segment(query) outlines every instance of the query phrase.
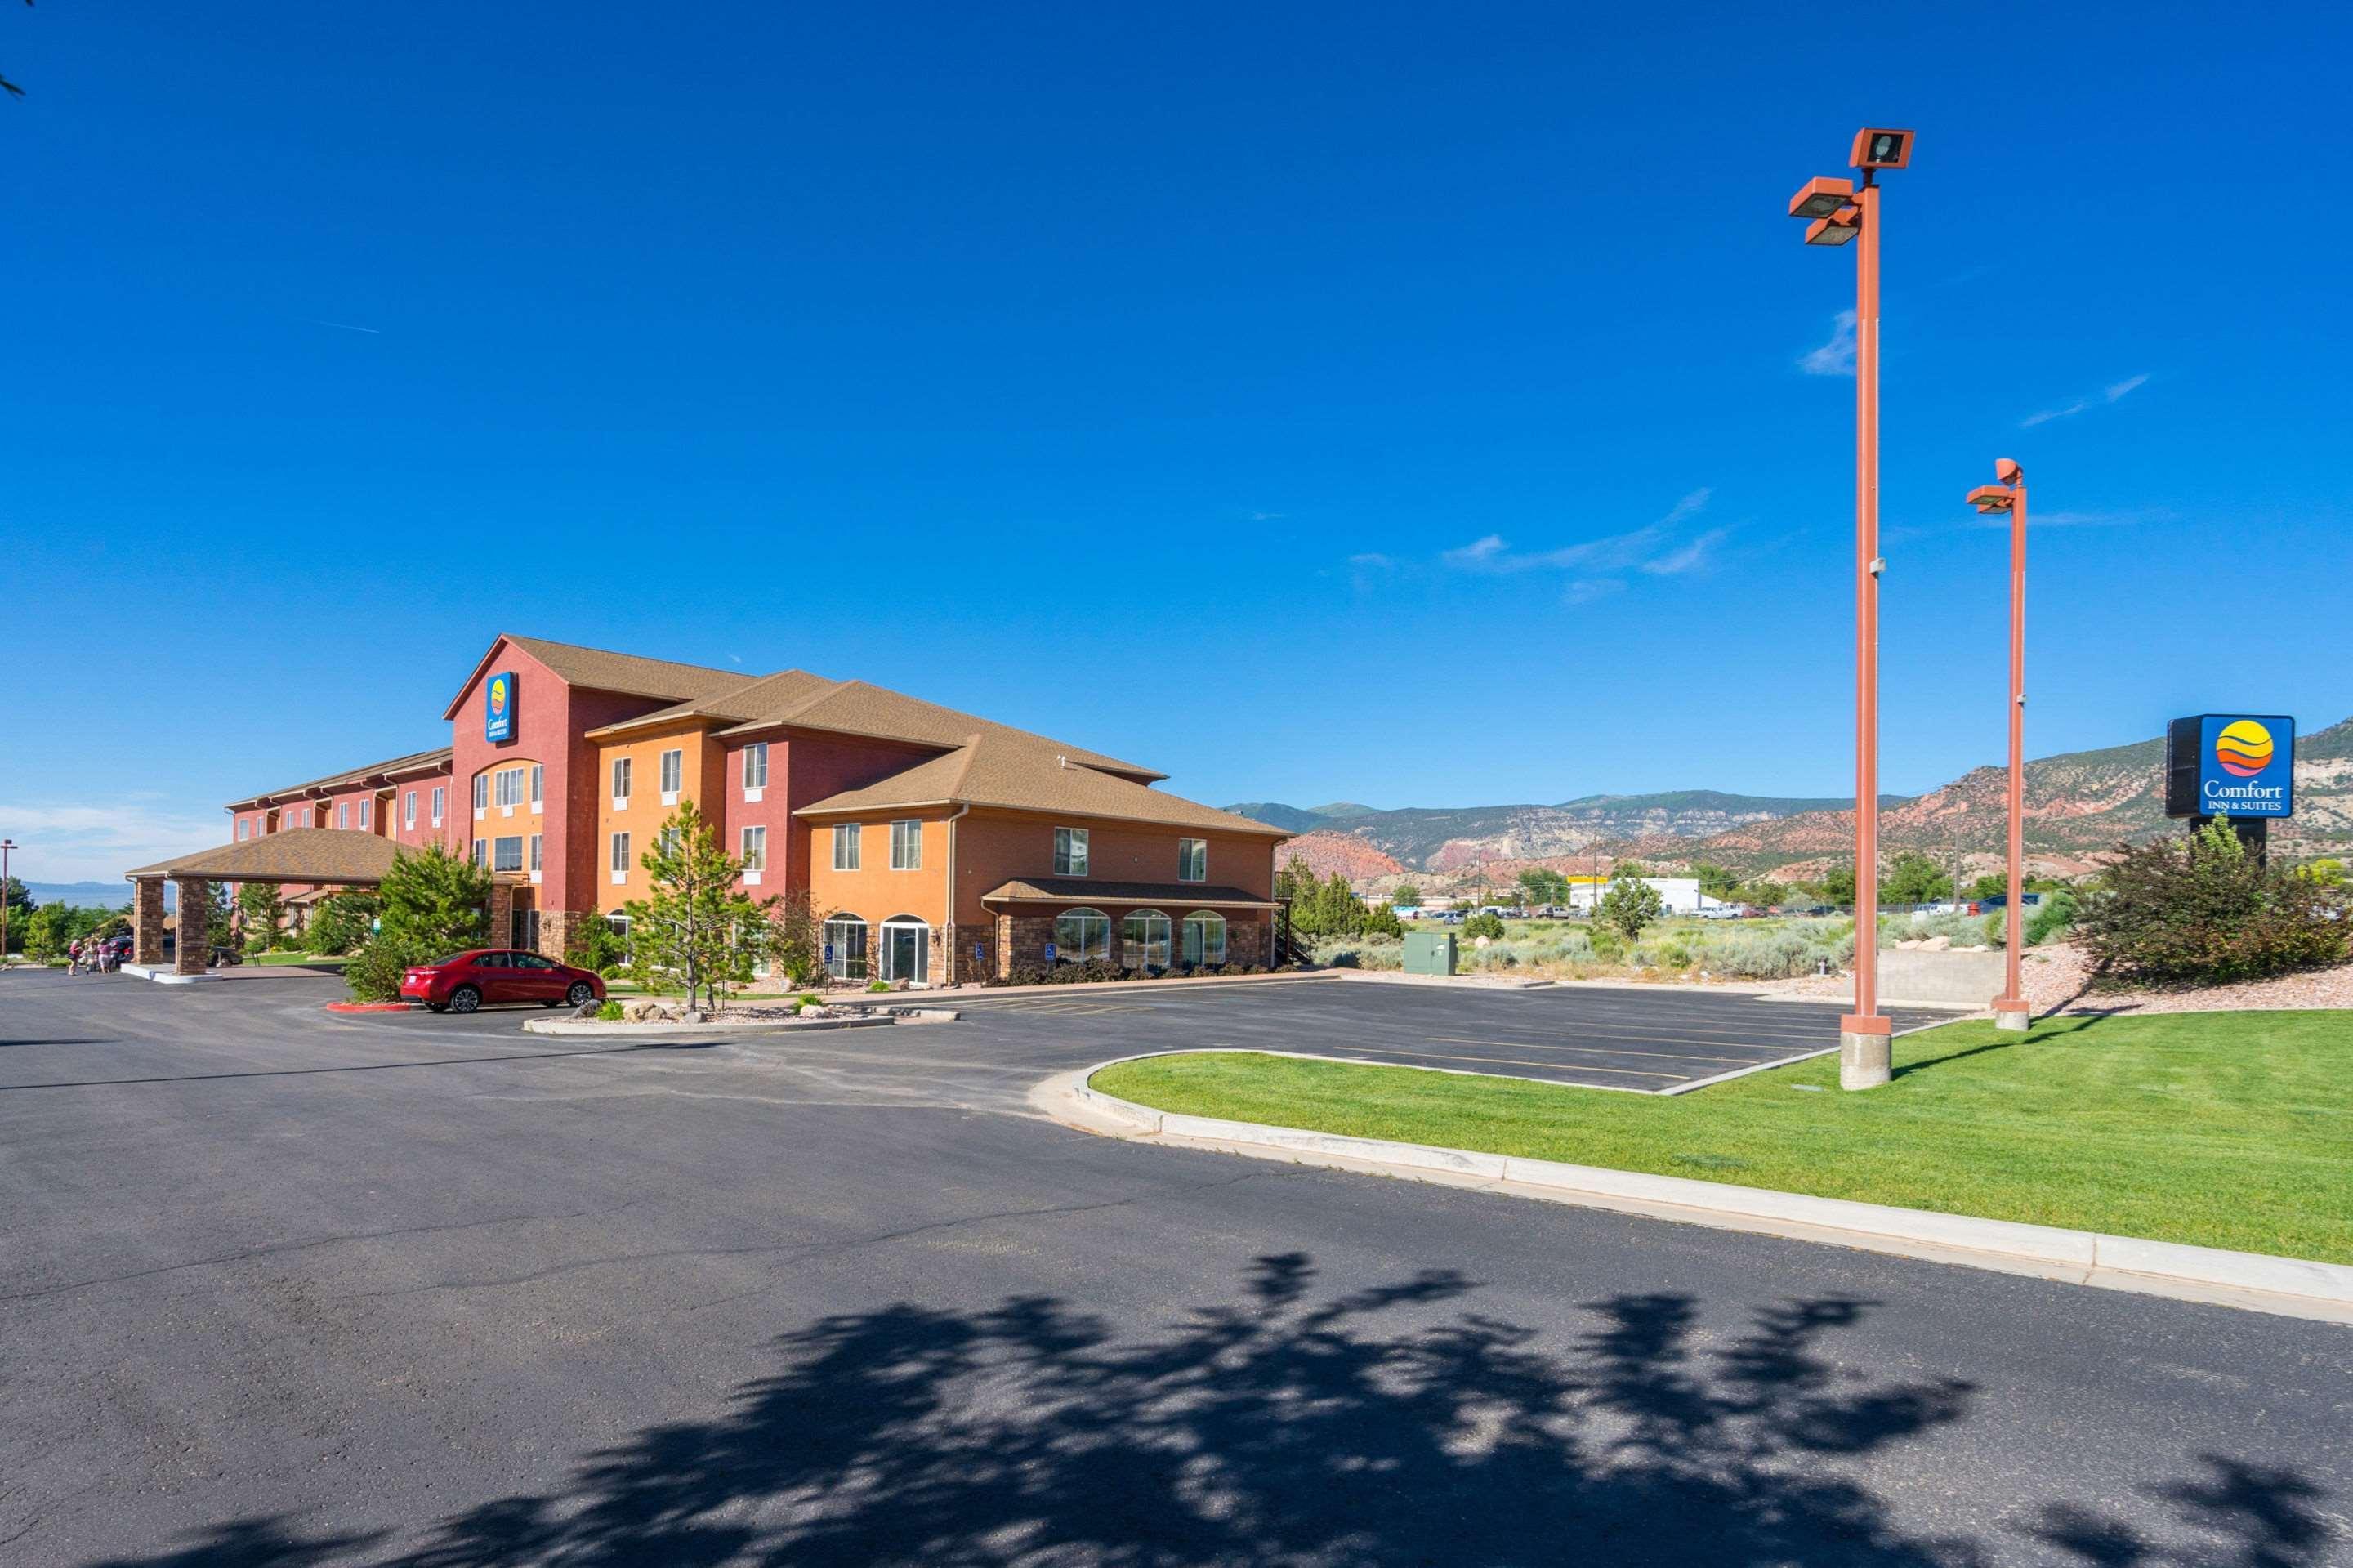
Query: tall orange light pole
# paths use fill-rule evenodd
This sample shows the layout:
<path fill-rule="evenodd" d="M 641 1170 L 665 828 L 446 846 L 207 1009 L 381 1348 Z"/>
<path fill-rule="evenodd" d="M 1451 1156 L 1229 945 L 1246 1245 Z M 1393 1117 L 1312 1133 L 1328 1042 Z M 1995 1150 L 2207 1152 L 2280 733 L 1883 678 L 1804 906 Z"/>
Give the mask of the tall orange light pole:
<path fill-rule="evenodd" d="M 1841 1020 L 1841 1085 L 1846 1090 L 1880 1086 L 1890 1081 L 1890 1022 L 1877 1007 L 1878 674 L 1879 578 L 1884 566 L 1878 546 L 1878 426 L 1880 237 L 1879 171 L 1908 166 L 1915 137 L 1911 131 L 1865 128 L 1853 140 L 1850 160 L 1860 179 L 1816 178 L 1802 187 L 1789 202 L 1788 216 L 1810 219 L 1804 238 L 1809 245 L 1857 245 L 1856 365 L 1856 629 L 1855 995 L 1853 1011 Z"/>
<path fill-rule="evenodd" d="M 1991 1002 L 1998 1029 L 2022 1033 L 2031 1026 L 2031 1007 L 2023 996 L 2021 970 L 2023 939 L 2023 744 L 2025 587 L 2028 497 L 2022 469 L 2011 459 L 1999 459 L 1995 464 L 1999 483 L 1972 490 L 1967 500 L 1982 514 L 2009 513 L 2010 543 L 2010 636 L 2007 846 L 2008 895 L 2005 919 L 2007 962 L 2004 992 Z"/>

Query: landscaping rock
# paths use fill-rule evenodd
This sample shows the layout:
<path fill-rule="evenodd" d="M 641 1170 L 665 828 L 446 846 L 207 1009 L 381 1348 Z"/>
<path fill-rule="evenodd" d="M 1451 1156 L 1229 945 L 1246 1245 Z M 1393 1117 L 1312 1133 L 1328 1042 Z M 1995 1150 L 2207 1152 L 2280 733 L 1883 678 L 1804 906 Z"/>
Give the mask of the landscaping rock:
<path fill-rule="evenodd" d="M 575 1010 L 573 1016 L 579 1020 L 592 1020 L 597 1017 L 604 1004 L 601 1001 L 592 1000 Z"/>
<path fill-rule="evenodd" d="M 1932 951 L 1945 951 L 1950 949 L 1952 945 L 1951 938 L 1945 936 L 1936 936 L 1916 944 L 1922 950 Z"/>
<path fill-rule="evenodd" d="M 664 1010 L 659 1002 L 648 999 L 633 999 L 622 1003 L 622 1014 L 624 1022 L 657 1022 L 665 1016 Z"/>

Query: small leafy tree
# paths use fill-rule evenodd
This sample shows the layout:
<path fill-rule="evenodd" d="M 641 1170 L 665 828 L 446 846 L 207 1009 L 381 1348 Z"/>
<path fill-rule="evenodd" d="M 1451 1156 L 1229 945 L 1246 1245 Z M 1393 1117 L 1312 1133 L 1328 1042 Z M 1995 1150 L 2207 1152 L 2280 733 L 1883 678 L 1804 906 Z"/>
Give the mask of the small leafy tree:
<path fill-rule="evenodd" d="M 807 892 L 792 892 L 769 901 L 767 946 L 772 964 L 797 987 L 816 983 L 824 973 L 822 920 Z"/>
<path fill-rule="evenodd" d="M 1824 900 L 1834 905 L 1852 906 L 1856 902 L 1856 879 L 1852 866 L 1843 864 L 1832 868 L 1815 883 L 1816 890 Z"/>
<path fill-rule="evenodd" d="M 1462 929 L 1465 936 L 1472 938 L 1502 939 L 1507 934 L 1505 925 L 1500 916 L 1491 912 L 1482 912 L 1471 916 L 1464 923 Z"/>
<path fill-rule="evenodd" d="M 491 881 L 490 874 L 435 842 L 420 851 L 398 850 L 378 893 L 377 930 L 363 943 L 344 969 L 353 996 L 363 1001 L 396 1000 L 404 969 L 485 944 Z"/>
<path fill-rule="evenodd" d="M 2295 875 L 2325 887 L 2339 887 L 2345 885 L 2347 879 L 2345 863 L 2341 858 L 2330 856 L 2317 858 L 2296 868 Z"/>
<path fill-rule="evenodd" d="M 1693 863 L 1692 870 L 1703 895 L 1720 901 L 1730 902 L 1735 900 L 1739 882 L 1737 875 L 1728 868 L 1713 863 L 1700 862 Z"/>
<path fill-rule="evenodd" d="M 1422 895 L 1418 886 L 1410 882 L 1400 883 L 1391 895 L 1391 908 L 1414 908 L 1419 906 Z"/>
<path fill-rule="evenodd" d="M 335 894 L 322 901 L 314 910 L 303 935 L 304 950 L 322 956 L 341 956 L 352 953 L 369 938 L 379 908 L 378 898 L 368 893 L 353 890 Z"/>
<path fill-rule="evenodd" d="M 1402 938 L 1405 933 L 1403 923 L 1390 905 L 1366 906 L 1360 934 Z"/>
<path fill-rule="evenodd" d="M 1931 858 L 1916 851 L 1906 851 L 1897 856 L 1882 875 L 1880 885 L 1881 902 L 1893 905 L 1914 905 L 1928 903 L 1949 895 L 1953 888 L 1952 877 Z"/>
<path fill-rule="evenodd" d="M 26 954 L 37 961 L 45 964 L 61 956 L 74 937 L 72 908 L 64 905 L 51 904 L 36 908 L 26 919 L 23 932 Z"/>
<path fill-rule="evenodd" d="M 237 907 L 244 916 L 248 947 L 254 952 L 268 950 L 275 946 L 284 908 L 280 884 L 273 883 L 247 883 L 240 885 L 237 896 Z"/>
<path fill-rule="evenodd" d="M 627 944 L 604 916 L 591 911 L 568 926 L 564 962 L 601 974 L 627 964 Z"/>
<path fill-rule="evenodd" d="M 1664 912 L 1663 900 L 1656 888 L 1644 879 L 1641 868 L 1630 863 L 1614 867 L 1609 885 L 1600 896 L 1597 911 L 1597 919 L 1629 944 Z"/>
<path fill-rule="evenodd" d="M 625 906 L 630 922 L 633 977 L 650 990 L 665 984 L 681 984 L 690 1008 L 702 996 L 715 1008 L 723 987 L 748 984 L 754 966 L 766 953 L 769 929 L 767 907 L 739 890 L 742 864 L 720 846 L 713 830 L 691 800 L 680 804 L 639 861 L 651 881 L 649 896 Z"/>
<path fill-rule="evenodd" d="M 2076 916 L 2075 932 L 2105 980 L 2165 983 L 2217 984 L 2264 976 L 2305 966 L 2340 961 L 2347 956 L 2348 909 L 2345 892 L 2278 867 L 2264 868 L 2245 848 L 2226 821 L 2219 819 L 2184 836 L 2120 848 Z"/>
<path fill-rule="evenodd" d="M 2004 896 L 2008 889 L 2008 879 L 2006 871 L 1980 874 L 1968 887 L 1965 896 L 1974 901 Z"/>
<path fill-rule="evenodd" d="M 238 945 L 234 921 L 234 908 L 227 884 L 212 882 L 207 884 L 208 940 L 213 948 L 230 948 Z"/>

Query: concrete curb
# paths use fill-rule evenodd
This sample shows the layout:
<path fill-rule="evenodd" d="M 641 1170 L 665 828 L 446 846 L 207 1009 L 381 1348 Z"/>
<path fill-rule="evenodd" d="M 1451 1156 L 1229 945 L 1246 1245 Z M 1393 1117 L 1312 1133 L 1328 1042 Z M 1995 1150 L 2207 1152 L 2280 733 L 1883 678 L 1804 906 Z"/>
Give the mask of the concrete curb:
<path fill-rule="evenodd" d="M 1047 985 L 958 987 L 937 993 L 954 998 L 959 1006 L 1023 1001 L 1035 998 L 1082 995 L 1126 994 L 1137 991 L 1308 981 L 1336 979 L 1351 971 L 1325 968 L 1264 972 L 1251 975 L 1223 975 L 1113 981 L 1097 981 Z"/>
<path fill-rule="evenodd" d="M 171 985 L 185 985 L 216 981 L 220 977 L 209 973 L 182 974 L 168 967 L 158 965 L 153 966 L 127 962 L 120 966 L 120 972 L 161 984 Z"/>
<path fill-rule="evenodd" d="M 1031 1107 L 1065 1125 L 1102 1135 L 1236 1153 L 1257 1158 L 1482 1188 L 1526 1198 L 1817 1242 L 1968 1266 L 2331 1322 L 2353 1324 L 2353 1266 L 1826 1198 L 1697 1180 L 1417 1145 L 1163 1112 L 1092 1089 L 1087 1079 L 1115 1061 L 1048 1078 L 1030 1091 Z"/>
<path fill-rule="evenodd" d="M 955 1022 L 961 1014 L 949 1009 L 906 1009 L 875 1012 L 857 1017 L 807 1020 L 713 1020 L 701 1023 L 605 1022 L 565 1017 L 527 1019 L 522 1026 L 524 1033 L 573 1037 L 591 1036 L 621 1039 L 708 1039 L 717 1036 L 782 1033 Z"/>

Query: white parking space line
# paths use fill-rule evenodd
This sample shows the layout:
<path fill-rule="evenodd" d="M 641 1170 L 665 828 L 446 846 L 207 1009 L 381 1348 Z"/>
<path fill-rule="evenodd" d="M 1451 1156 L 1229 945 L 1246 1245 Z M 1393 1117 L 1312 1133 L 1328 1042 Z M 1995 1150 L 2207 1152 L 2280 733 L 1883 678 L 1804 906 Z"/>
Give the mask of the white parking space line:
<path fill-rule="evenodd" d="M 1553 1072 L 1577 1071 L 1606 1073 L 1681 1082 L 1687 1075 L 1628 1069 L 1595 1064 L 1570 1064 L 1498 1057 L 1461 1055 L 1424 1051 L 1391 1050 L 1358 1045 L 1333 1048 L 1355 1054 L 1398 1056 L 1417 1060 L 1461 1061 L 1493 1065 L 1521 1065 L 1535 1067 Z"/>
<path fill-rule="evenodd" d="M 1478 1039 L 1471 1037 L 1432 1036 L 1430 1041 L 1441 1044 L 1469 1044 L 1511 1049 L 1534 1049 L 1608 1054 L 1630 1055 L 1643 1059 L 1730 1064 L 1740 1064 L 1748 1061 L 1747 1057 L 1719 1055 L 1696 1055 L 1662 1051 L 1629 1049 L 1545 1042 Z"/>

